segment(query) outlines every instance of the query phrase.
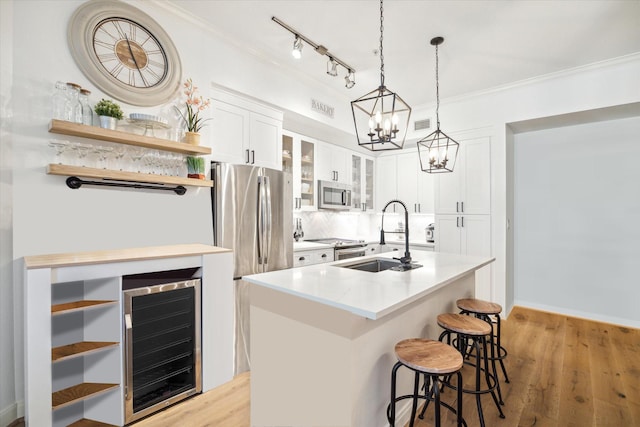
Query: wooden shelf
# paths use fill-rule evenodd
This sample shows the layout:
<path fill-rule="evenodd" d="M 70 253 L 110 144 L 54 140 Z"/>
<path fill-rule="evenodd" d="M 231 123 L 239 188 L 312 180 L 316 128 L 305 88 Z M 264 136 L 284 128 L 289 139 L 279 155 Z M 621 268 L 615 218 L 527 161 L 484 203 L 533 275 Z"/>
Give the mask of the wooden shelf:
<path fill-rule="evenodd" d="M 52 362 L 56 362 L 97 352 L 118 346 L 118 342 L 86 342 L 79 342 L 67 345 L 52 348 Z"/>
<path fill-rule="evenodd" d="M 114 130 L 80 124 L 52 119 L 49 125 L 49 132 L 60 134 L 113 142 L 123 144 L 167 151 L 193 155 L 206 155 L 211 154 L 211 147 L 199 146 L 152 137 Z"/>
<path fill-rule="evenodd" d="M 97 395 L 118 387 L 118 384 L 98 383 L 82 383 L 77 385 L 52 393 L 52 409 L 56 410 L 61 408 Z"/>
<path fill-rule="evenodd" d="M 89 419 L 83 418 L 73 423 L 68 425 L 67 427 L 118 427 L 115 425 L 109 424 Z"/>
<path fill-rule="evenodd" d="M 75 176 L 87 178 L 95 178 L 125 181 L 130 181 L 148 183 L 202 187 L 213 187 L 213 181 L 182 177 L 160 175 L 132 172 L 110 170 L 58 164 L 49 164 L 47 167 L 47 174 L 66 176 Z"/>
<path fill-rule="evenodd" d="M 101 307 L 109 305 L 116 304 L 118 301 L 108 300 L 83 300 L 59 304 L 51 306 L 51 311 L 52 315 L 54 315 L 95 308 Z"/>

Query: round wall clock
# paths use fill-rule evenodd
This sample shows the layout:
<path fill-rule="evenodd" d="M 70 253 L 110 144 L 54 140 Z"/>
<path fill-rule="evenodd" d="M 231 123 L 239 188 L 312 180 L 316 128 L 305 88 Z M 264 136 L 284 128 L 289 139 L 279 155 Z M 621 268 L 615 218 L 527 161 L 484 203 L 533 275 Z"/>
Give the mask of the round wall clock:
<path fill-rule="evenodd" d="M 68 28 L 68 40 L 72 55 L 85 76 L 99 88 L 112 97 L 129 104 L 140 106 L 152 106 L 161 104 L 171 99 L 179 88 L 181 76 L 181 64 L 177 50 L 168 35 L 156 21 L 135 7 L 117 0 L 90 0 L 79 7 L 71 17 Z"/>

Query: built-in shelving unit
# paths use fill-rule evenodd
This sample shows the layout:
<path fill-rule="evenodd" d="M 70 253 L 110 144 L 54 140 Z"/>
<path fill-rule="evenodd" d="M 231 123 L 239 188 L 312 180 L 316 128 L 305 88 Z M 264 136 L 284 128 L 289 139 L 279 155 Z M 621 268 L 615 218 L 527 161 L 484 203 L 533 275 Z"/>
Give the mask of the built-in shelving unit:
<path fill-rule="evenodd" d="M 99 182 L 86 182 L 66 183 L 70 188 L 79 188 L 81 184 L 105 185 L 163 190 L 162 185 L 168 185 L 202 187 L 213 187 L 213 181 L 173 176 L 169 176 L 144 173 L 112 170 L 60 164 L 48 164 L 47 169 L 47 174 L 74 177 L 101 179 L 110 182 L 106 184 Z M 49 132 L 60 134 L 110 142 L 195 156 L 211 154 L 211 148 L 142 135 L 53 119 L 49 125 Z M 159 184 L 161 187 L 134 185 L 129 183 L 140 183 Z M 180 186 L 176 194 L 183 194 L 186 190 Z"/>
<path fill-rule="evenodd" d="M 131 133 L 91 126 L 53 119 L 50 123 L 48 132 L 117 143 L 135 146 L 179 153 L 190 155 L 207 155 L 212 153 L 210 147 L 189 144 Z"/>

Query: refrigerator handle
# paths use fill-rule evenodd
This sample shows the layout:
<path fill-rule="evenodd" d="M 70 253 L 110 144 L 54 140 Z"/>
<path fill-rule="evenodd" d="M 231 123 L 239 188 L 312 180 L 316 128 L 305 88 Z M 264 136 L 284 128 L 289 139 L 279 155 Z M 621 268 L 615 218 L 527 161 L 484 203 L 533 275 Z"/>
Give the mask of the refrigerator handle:
<path fill-rule="evenodd" d="M 264 202 L 265 200 L 265 222 L 264 233 L 266 246 L 266 250 L 263 256 L 263 260 L 264 264 L 268 264 L 268 256 L 271 252 L 272 236 L 271 237 L 272 225 L 272 216 L 271 195 L 270 180 L 268 176 L 266 176 L 262 178 L 264 179 L 265 195 Z"/>
<path fill-rule="evenodd" d="M 263 197 L 264 189 L 264 184 L 262 176 L 258 176 L 258 186 L 257 219 L 257 240 L 258 264 L 263 264 L 264 240 L 264 195 Z"/>

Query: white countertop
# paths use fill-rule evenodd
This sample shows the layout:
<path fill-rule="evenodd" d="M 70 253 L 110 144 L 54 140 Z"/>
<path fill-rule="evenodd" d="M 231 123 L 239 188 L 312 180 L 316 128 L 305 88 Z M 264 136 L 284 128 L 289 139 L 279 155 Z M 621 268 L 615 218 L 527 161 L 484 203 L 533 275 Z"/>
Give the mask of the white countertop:
<path fill-rule="evenodd" d="M 395 254 L 391 252 L 364 257 L 252 275 L 242 277 L 249 282 L 342 309 L 372 319 L 378 319 L 435 291 L 453 281 L 494 261 L 493 257 L 474 257 L 423 251 L 415 251 L 411 254 L 414 263 L 420 264 L 424 267 L 402 272 L 388 270 L 377 273 L 373 273 L 338 267 L 337 265 L 350 264 L 357 260 L 380 257 L 391 258 Z"/>
<path fill-rule="evenodd" d="M 333 245 L 318 243 L 314 242 L 301 241 L 293 243 L 293 249 L 295 253 L 295 251 L 316 250 L 329 249 L 333 249 Z"/>

